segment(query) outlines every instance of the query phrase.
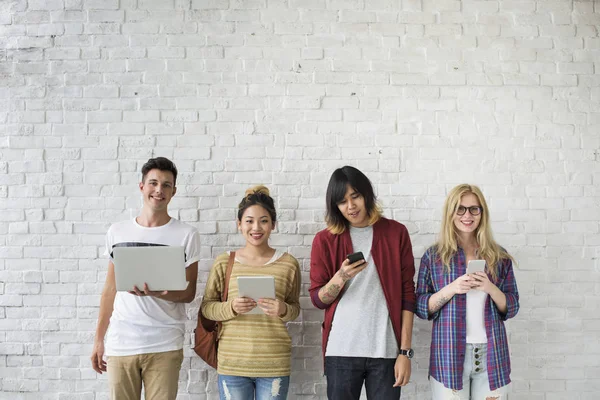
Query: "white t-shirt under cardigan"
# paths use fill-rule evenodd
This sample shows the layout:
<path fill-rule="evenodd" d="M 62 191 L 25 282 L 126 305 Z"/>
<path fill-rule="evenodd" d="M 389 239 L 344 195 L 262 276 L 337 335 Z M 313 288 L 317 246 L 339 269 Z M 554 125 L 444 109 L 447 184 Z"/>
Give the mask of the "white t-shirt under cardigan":
<path fill-rule="evenodd" d="M 343 357 L 392 358 L 396 358 L 398 354 L 398 346 L 391 322 L 387 305 L 377 269 L 371 254 L 371 250 L 373 239 L 373 226 L 362 228 L 350 227 L 350 235 L 354 252 L 362 251 L 368 266 L 346 283 L 344 291 L 335 312 L 325 355 Z"/>

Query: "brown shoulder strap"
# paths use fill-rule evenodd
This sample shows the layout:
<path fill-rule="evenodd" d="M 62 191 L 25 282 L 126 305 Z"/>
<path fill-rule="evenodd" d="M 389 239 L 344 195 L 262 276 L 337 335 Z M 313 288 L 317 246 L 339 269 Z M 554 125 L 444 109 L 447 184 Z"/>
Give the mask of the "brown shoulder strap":
<path fill-rule="evenodd" d="M 233 266 L 235 259 L 235 252 L 231 250 L 229 258 L 225 277 L 225 281 L 224 290 L 221 294 L 221 301 L 223 302 L 227 301 L 229 285 L 229 282 Z"/>

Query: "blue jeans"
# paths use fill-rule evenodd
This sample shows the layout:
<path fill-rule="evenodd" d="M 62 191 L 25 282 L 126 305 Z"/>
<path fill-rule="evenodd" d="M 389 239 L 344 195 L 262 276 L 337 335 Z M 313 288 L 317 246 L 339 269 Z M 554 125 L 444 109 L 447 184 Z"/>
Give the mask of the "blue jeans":
<path fill-rule="evenodd" d="M 394 368 L 396 359 L 355 357 L 347 357 L 327 356 L 325 359 L 325 372 L 327 379 L 327 396 L 329 400 L 359 400 L 362 388 L 364 382 L 367 398 L 373 400 L 399 400 L 401 392 L 400 387 L 393 387 L 395 380 Z"/>
<path fill-rule="evenodd" d="M 501 399 L 508 393 L 508 385 L 492 391 L 490 389 L 487 368 L 487 344 L 473 344 L 467 343 L 465 357 L 463 373 L 463 390 L 455 390 L 449 389 L 432 377 L 430 377 L 430 382 L 432 393 L 432 399 L 437 400 L 446 400 L 450 399 L 463 400 L 467 400 L 471 399 L 475 400 L 484 399 L 490 397 Z"/>
<path fill-rule="evenodd" d="M 286 400 L 289 386 L 289 376 L 273 377 L 247 377 L 224 375 L 218 374 L 218 381 L 220 400 Z"/>

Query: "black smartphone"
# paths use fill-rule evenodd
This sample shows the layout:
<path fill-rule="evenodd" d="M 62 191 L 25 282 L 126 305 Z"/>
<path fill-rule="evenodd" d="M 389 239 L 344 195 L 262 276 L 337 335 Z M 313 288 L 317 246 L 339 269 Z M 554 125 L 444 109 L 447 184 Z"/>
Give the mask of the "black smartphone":
<path fill-rule="evenodd" d="M 349 254 L 347 257 L 348 261 L 349 259 L 350 264 L 352 264 L 360 260 L 363 260 L 364 262 L 364 256 L 362 252 L 354 252 L 356 253 Z"/>

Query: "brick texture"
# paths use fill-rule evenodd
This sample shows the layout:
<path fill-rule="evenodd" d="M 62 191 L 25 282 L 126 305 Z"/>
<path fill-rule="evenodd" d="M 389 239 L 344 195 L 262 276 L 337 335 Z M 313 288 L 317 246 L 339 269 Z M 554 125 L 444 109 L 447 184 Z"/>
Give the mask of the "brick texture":
<path fill-rule="evenodd" d="M 133 217 L 139 210 L 138 171 L 147 158 L 160 155 L 172 158 L 182 172 L 171 214 L 199 228 L 203 243 L 198 290 L 201 295 L 214 256 L 241 243 L 234 220 L 236 205 L 247 186 L 262 183 L 270 187 L 279 207 L 280 223 L 271 243 L 299 257 L 303 270 L 302 315 L 288 326 L 294 342 L 290 399 L 326 399 L 320 352 L 320 314 L 307 298 L 310 247 L 314 233 L 323 228 L 324 194 L 332 169 L 349 163 L 363 170 L 374 183 L 386 215 L 408 225 L 417 259 L 436 238 L 444 197 L 450 187 L 463 181 L 479 184 L 488 198 L 496 239 L 518 259 L 516 274 L 521 294 L 521 313 L 508 324 L 513 365 L 511 400 L 596 400 L 600 392 L 600 149 L 600 3 L 595 1 L 335 0 L 6 0 L 0 2 L 0 398 L 15 400 L 107 400 L 107 378 L 94 373 L 89 361 L 106 263 L 102 255 L 104 234 L 110 223 Z M 217 399 L 215 374 L 186 347 L 178 399 Z M 404 389 L 402 399 L 428 399 L 427 371 L 431 325 L 416 320 L 412 382 Z M 188 316 L 195 317 L 200 299 L 189 306 Z M 194 324 L 190 319 L 186 343 Z"/>

